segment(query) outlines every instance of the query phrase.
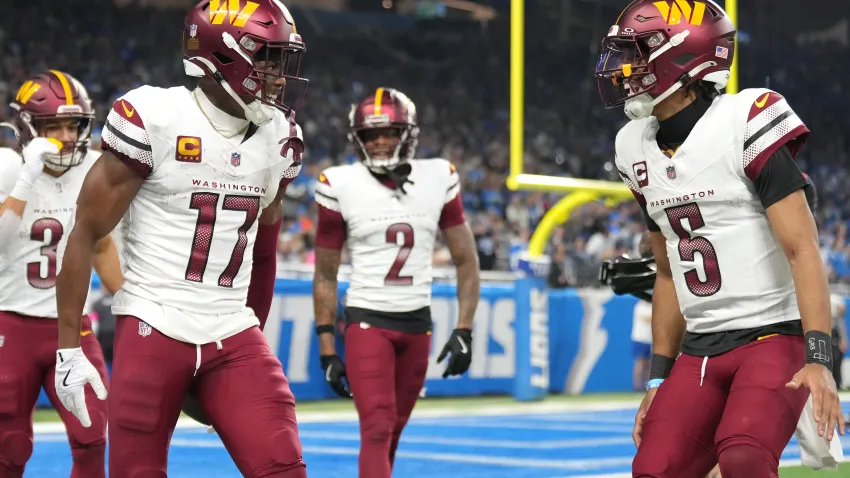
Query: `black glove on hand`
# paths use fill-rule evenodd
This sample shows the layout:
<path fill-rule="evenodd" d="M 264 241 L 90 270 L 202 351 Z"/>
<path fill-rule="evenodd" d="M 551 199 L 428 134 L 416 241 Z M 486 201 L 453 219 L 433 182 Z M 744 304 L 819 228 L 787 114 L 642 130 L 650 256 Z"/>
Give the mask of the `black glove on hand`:
<path fill-rule="evenodd" d="M 320 357 L 321 366 L 325 373 L 325 378 L 332 390 L 341 397 L 346 398 L 352 398 L 352 395 L 347 384 L 347 380 L 345 364 L 338 355 L 324 355 Z"/>
<path fill-rule="evenodd" d="M 449 353 L 452 353 L 442 378 L 447 378 L 448 376 L 461 375 L 466 372 L 471 363 L 472 341 L 472 329 L 458 328 L 453 331 L 451 336 L 442 350 L 436 362 L 441 363 Z"/>

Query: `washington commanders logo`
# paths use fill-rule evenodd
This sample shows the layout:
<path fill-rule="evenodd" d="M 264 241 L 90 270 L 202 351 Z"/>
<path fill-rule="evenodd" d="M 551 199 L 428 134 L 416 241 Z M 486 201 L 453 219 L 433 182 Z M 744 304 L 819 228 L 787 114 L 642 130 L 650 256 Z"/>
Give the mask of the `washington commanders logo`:
<path fill-rule="evenodd" d="M 704 2 L 694 1 L 692 8 L 690 0 L 674 0 L 670 2 L 666 1 L 658 1 L 653 3 L 661 15 L 666 21 L 668 25 L 675 25 L 684 22 L 693 25 L 701 25 L 704 15 L 706 6 Z"/>
<path fill-rule="evenodd" d="M 237 27 L 243 27 L 250 18 L 259 5 L 258 3 L 248 1 L 244 8 L 240 8 L 241 0 L 226 0 L 226 6 L 222 5 L 221 0 L 211 0 L 209 8 L 210 21 L 214 25 L 222 25 L 226 16 L 231 25 Z"/>

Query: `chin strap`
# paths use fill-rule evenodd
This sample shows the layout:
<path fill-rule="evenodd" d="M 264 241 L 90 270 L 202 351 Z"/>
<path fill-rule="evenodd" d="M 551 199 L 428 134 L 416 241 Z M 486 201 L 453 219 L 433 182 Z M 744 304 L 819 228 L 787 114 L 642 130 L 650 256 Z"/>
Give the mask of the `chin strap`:
<path fill-rule="evenodd" d="M 416 183 L 408 179 L 412 169 L 411 165 L 408 163 L 404 163 L 392 169 L 385 168 L 381 168 L 375 173 L 385 175 L 391 179 L 395 183 L 398 190 L 400 190 L 403 194 L 407 194 L 404 187 L 408 183 L 412 185 Z"/>

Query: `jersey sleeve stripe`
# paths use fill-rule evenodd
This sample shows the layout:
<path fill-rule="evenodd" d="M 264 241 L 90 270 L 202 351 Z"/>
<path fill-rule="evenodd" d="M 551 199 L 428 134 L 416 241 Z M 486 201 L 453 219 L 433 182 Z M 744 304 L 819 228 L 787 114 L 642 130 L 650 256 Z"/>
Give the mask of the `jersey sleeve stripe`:
<path fill-rule="evenodd" d="M 799 119 L 790 108 L 789 108 L 781 113 L 768 117 L 769 121 L 757 125 L 752 123 L 747 124 L 747 130 L 746 135 L 744 138 L 744 148 L 745 150 L 767 133 L 787 118 L 793 117 Z"/>
<path fill-rule="evenodd" d="M 336 200 L 334 192 L 327 182 L 317 181 L 315 185 L 315 191 L 317 194 L 321 194 L 326 197 L 330 199 Z"/>
<path fill-rule="evenodd" d="M 109 118 L 105 124 L 106 129 L 119 140 L 127 145 L 142 151 L 150 153 L 152 150 L 147 134 L 144 130 L 140 130 L 135 131 L 131 128 L 123 128 L 114 126 Z M 144 137 L 140 140 L 133 137 L 131 135 Z"/>
<path fill-rule="evenodd" d="M 105 151 L 110 151 L 114 154 L 132 169 L 145 178 L 151 175 L 153 171 L 153 157 L 150 145 L 145 145 L 127 137 L 115 128 L 107 121 L 102 133 L 102 146 Z M 132 143 L 138 143 L 142 148 L 133 145 Z"/>
<path fill-rule="evenodd" d="M 617 171 L 621 179 L 627 187 L 628 187 L 639 204 L 643 207 L 646 205 L 646 201 L 643 195 L 640 191 L 638 187 L 632 182 L 628 175 L 624 172 L 618 167 Z"/>
<path fill-rule="evenodd" d="M 453 200 L 458 197 L 461 189 L 459 180 L 454 185 L 447 189 L 446 197 L 444 204 L 447 204 Z"/>
<path fill-rule="evenodd" d="M 339 201 L 336 199 L 325 195 L 317 190 L 315 193 L 315 197 L 316 203 L 330 210 L 337 212 L 341 212 Z"/>

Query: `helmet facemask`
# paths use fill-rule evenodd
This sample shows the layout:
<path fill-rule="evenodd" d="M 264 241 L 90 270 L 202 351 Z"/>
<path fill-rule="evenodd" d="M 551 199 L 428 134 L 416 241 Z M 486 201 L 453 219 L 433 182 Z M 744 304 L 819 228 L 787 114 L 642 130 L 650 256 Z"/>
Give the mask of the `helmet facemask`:
<path fill-rule="evenodd" d="M 309 81 L 299 76 L 301 57 L 305 50 L 299 34 L 292 34 L 289 42 L 269 42 L 259 37 L 246 33 L 238 42 L 230 33 L 222 32 L 223 44 L 233 52 L 229 55 L 218 52 L 211 53 L 214 62 L 202 56 L 187 57 L 184 61 L 186 75 L 195 77 L 208 76 L 215 80 L 236 102 L 244 110 L 247 120 L 259 125 L 269 121 L 273 116 L 273 108 L 281 111 L 288 116 L 292 115 L 302 102 Z M 225 74 L 220 70 L 235 71 L 235 75 Z M 242 77 L 241 82 L 235 81 Z"/>
<path fill-rule="evenodd" d="M 657 83 L 657 77 L 652 71 L 652 62 L 659 54 L 659 47 L 667 42 L 667 38 L 662 31 L 652 31 L 639 35 L 633 35 L 608 37 L 603 41 L 601 53 L 597 63 L 595 73 L 600 94 L 606 107 L 611 108 L 623 105 L 627 100 L 642 95 L 648 95 L 654 99 L 660 92 L 653 92 L 654 87 Z"/>

